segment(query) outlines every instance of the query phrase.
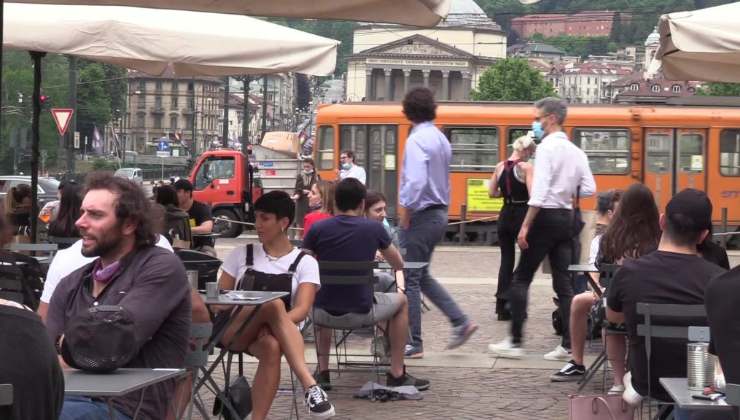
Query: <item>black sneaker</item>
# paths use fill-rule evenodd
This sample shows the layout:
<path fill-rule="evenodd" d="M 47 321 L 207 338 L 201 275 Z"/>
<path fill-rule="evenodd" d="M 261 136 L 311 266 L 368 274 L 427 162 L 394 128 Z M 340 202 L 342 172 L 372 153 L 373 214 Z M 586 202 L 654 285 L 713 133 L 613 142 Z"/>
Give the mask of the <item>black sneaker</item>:
<path fill-rule="evenodd" d="M 550 377 L 551 382 L 571 382 L 580 380 L 584 376 L 585 372 L 585 366 L 577 364 L 572 360 L 571 360 L 558 372 L 554 374 Z"/>
<path fill-rule="evenodd" d="M 309 410 L 309 414 L 313 417 L 326 418 L 332 417 L 336 414 L 333 406 L 329 401 L 327 395 L 321 387 L 317 385 L 313 385 L 306 391 L 305 396 L 306 404 Z"/>
<path fill-rule="evenodd" d="M 326 370 L 314 373 L 314 379 L 321 388 L 326 391 L 331 391 L 332 387 L 330 379 L 330 370 Z"/>
<path fill-rule="evenodd" d="M 386 386 L 390 387 L 405 386 L 412 386 L 416 387 L 420 391 L 424 391 L 429 389 L 430 385 L 430 381 L 428 380 L 416 378 L 406 372 L 405 365 L 403 375 L 397 378 L 392 376 L 393 375 L 389 372 L 386 373 Z"/>

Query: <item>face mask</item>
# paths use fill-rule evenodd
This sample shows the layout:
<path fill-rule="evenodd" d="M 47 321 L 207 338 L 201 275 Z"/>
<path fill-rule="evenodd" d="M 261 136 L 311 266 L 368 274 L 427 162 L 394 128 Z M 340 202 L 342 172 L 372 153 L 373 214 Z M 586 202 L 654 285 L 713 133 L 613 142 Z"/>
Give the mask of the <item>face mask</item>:
<path fill-rule="evenodd" d="M 383 225 L 386 229 L 390 229 L 390 225 L 387 219 L 385 218 L 384 218 L 382 223 Z"/>
<path fill-rule="evenodd" d="M 341 167 L 343 170 L 347 170 L 351 169 L 352 165 L 351 163 L 343 163 L 341 166 Z"/>
<path fill-rule="evenodd" d="M 302 172 L 306 175 L 310 175 L 313 174 L 314 171 L 312 170 L 305 170 Z"/>
<path fill-rule="evenodd" d="M 536 139 L 542 139 L 545 135 L 542 125 L 543 124 L 539 121 L 534 121 L 532 124 L 532 131 Z"/>

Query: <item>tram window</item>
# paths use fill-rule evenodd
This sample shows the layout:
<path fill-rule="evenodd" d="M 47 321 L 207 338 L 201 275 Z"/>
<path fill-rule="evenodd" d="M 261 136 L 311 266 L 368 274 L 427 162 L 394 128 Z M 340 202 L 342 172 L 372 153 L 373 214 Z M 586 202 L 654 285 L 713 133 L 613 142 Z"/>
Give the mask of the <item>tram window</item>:
<path fill-rule="evenodd" d="M 679 136 L 679 167 L 682 172 L 703 172 L 703 167 L 704 156 L 703 149 L 703 137 L 701 134 L 689 133 L 681 133 Z"/>
<path fill-rule="evenodd" d="M 740 129 L 726 129 L 721 131 L 720 140 L 720 173 L 725 176 L 740 176 Z"/>
<path fill-rule="evenodd" d="M 458 172 L 492 172 L 499 159 L 498 134 L 498 129 L 491 127 L 456 127 L 454 128 L 445 128 L 445 133 L 451 143 L 452 153 L 452 157 L 451 170 Z"/>
<path fill-rule="evenodd" d="M 508 136 L 506 146 L 507 157 L 510 156 L 513 150 L 512 147 L 513 142 L 518 138 L 526 135 L 531 132 L 531 128 L 513 128 L 508 130 Z"/>
<path fill-rule="evenodd" d="M 334 168 L 334 128 L 331 126 L 321 126 L 319 129 L 319 136 L 318 153 L 319 169 L 324 170 Z"/>
<path fill-rule="evenodd" d="M 672 164 L 671 165 L 672 143 L 672 134 L 665 132 L 652 132 L 647 134 L 646 139 L 646 162 L 648 171 L 654 173 L 665 173 L 671 170 Z"/>
<path fill-rule="evenodd" d="M 588 158 L 590 167 L 594 174 L 625 174 L 629 172 L 630 168 L 630 137 L 628 129 L 594 128 L 575 128 L 573 131 L 573 142 L 582 149 Z"/>

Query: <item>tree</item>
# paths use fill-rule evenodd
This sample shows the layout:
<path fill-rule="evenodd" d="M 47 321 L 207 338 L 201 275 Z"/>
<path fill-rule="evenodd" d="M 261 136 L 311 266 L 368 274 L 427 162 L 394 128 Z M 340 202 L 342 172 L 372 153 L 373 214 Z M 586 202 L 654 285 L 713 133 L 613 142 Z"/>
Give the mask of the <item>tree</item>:
<path fill-rule="evenodd" d="M 731 83 L 715 82 L 711 82 L 698 90 L 697 94 L 704 96 L 740 96 L 740 83 Z"/>
<path fill-rule="evenodd" d="M 80 132 L 82 137 L 92 138 L 95 125 L 101 129 L 112 119 L 111 98 L 106 81 L 106 73 L 103 64 L 91 62 L 86 63 L 81 61 L 80 66 L 78 90 L 77 119 L 77 127 Z"/>
<path fill-rule="evenodd" d="M 507 58 L 499 61 L 488 69 L 480 76 L 478 89 L 472 92 L 473 100 L 482 101 L 534 101 L 549 96 L 554 96 L 555 92 L 551 84 L 543 78 L 537 70 L 531 68 L 525 60 L 517 58 Z"/>

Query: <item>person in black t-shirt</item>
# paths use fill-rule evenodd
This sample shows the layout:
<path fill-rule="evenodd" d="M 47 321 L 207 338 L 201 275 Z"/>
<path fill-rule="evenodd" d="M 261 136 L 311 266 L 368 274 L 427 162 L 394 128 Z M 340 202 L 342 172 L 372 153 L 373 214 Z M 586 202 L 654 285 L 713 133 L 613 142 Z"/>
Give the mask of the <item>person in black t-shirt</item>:
<path fill-rule="evenodd" d="M 635 404 L 640 398 L 634 394 L 635 390 L 641 397 L 648 394 L 647 356 L 644 337 L 637 336 L 637 325 L 642 322 L 636 312 L 637 302 L 668 304 L 703 304 L 705 289 L 711 278 L 723 272 L 722 268 L 699 257 L 696 246 L 703 241 L 708 234 L 711 223 L 712 205 L 705 193 L 692 189 L 686 189 L 674 196 L 668 204 L 665 212 L 660 219 L 660 225 L 663 231 L 658 249 L 635 260 L 626 260 L 620 270 L 616 272 L 608 291 L 607 306 L 607 319 L 611 322 L 626 324 L 630 343 L 630 365 L 631 381 L 625 380 L 625 400 Z M 685 340 L 653 339 L 650 372 L 650 396 L 665 401 L 671 400 L 659 383 L 660 377 L 685 377 L 687 364 Z M 686 321 L 696 325 L 695 321 Z"/>
<path fill-rule="evenodd" d="M 210 206 L 201 202 L 193 200 L 192 194 L 193 190 L 193 185 L 186 179 L 179 179 L 174 185 L 178 198 L 180 208 L 184 211 L 188 213 L 192 236 L 192 249 L 204 252 L 215 257 L 216 255 L 214 238 L 198 236 L 196 235 L 206 235 L 212 233 L 213 223 Z"/>
<path fill-rule="evenodd" d="M 712 340 L 711 351 L 718 356 L 726 379 L 726 383 L 740 384 L 740 313 L 737 309 L 740 305 L 740 265 L 732 270 L 713 279 L 707 287 L 705 295 L 705 302 Z"/>
<path fill-rule="evenodd" d="M 729 259 L 726 250 L 721 246 L 712 240 L 712 231 L 710 227 L 709 233 L 703 242 L 697 245 L 698 252 L 704 259 L 717 265 L 728 271 L 730 268 Z"/>

